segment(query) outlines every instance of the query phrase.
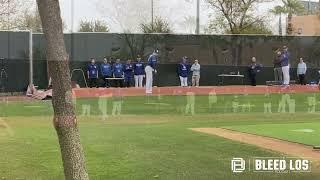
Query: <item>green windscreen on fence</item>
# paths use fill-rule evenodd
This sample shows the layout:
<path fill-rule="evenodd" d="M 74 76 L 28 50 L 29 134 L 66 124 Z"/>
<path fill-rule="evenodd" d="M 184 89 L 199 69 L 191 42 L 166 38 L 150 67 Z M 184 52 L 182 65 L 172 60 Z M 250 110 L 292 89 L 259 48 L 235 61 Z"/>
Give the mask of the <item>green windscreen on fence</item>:
<path fill-rule="evenodd" d="M 27 86 L 29 81 L 29 32 L 20 32 L 0 31 L 0 87 L 0 91 L 3 92 L 16 91 L 20 91 L 25 90 Z"/>
<path fill-rule="evenodd" d="M 254 55 L 264 67 L 263 72 L 258 79 L 258 84 L 265 84 L 265 81 L 273 79 L 273 72 L 272 63 L 275 55 L 275 51 L 285 45 L 289 47 L 291 68 L 295 68 L 300 57 L 304 58 L 310 70 L 307 76 L 309 80 L 318 80 L 318 76 L 317 67 L 319 66 L 320 48 L 320 37 L 314 36 L 287 36 L 241 35 L 184 35 L 162 34 L 124 34 L 102 33 L 75 33 L 73 34 L 65 34 L 65 44 L 70 57 L 70 69 L 82 69 L 86 72 L 86 65 L 90 58 L 96 58 L 98 63 L 101 63 L 104 56 L 116 58 L 120 58 L 124 62 L 127 58 L 135 59 L 137 55 L 141 55 L 145 61 L 148 55 L 155 49 L 160 49 L 160 63 L 158 76 L 156 78 L 157 83 L 161 86 L 172 85 L 177 85 L 178 80 L 176 70 L 176 65 L 180 60 L 182 56 L 188 56 L 190 60 L 198 59 L 203 68 L 201 72 L 201 84 L 206 85 L 218 85 L 218 79 L 217 75 L 222 73 L 239 72 L 246 75 L 247 71 L 246 67 Z M 9 68 L 20 68 L 19 72 L 23 74 L 23 83 L 17 84 L 14 80 L 10 80 L 8 90 L 13 91 L 21 91 L 23 86 L 27 83 L 28 71 L 28 59 L 26 55 L 28 54 L 28 34 L 17 32 L 0 32 L 0 56 L 8 57 L 12 63 L 19 59 L 22 64 L 12 64 Z M 46 53 L 45 39 L 43 34 L 33 34 L 34 70 L 34 80 L 35 84 L 41 87 L 45 87 L 48 81 L 47 72 Z M 73 79 L 77 81 L 82 81 L 81 75 L 79 72 Z M 295 69 L 291 69 L 291 74 L 295 79 Z M 238 84 L 239 82 L 233 82 L 230 80 L 229 84 Z M 9 72 L 18 77 L 22 75 Z M 79 83 L 84 85 L 83 81 Z"/>

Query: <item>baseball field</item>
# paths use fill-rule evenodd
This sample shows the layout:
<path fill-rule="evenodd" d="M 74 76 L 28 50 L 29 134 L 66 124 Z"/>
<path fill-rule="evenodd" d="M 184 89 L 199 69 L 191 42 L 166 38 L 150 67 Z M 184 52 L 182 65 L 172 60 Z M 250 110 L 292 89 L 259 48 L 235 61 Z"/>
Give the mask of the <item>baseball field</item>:
<path fill-rule="evenodd" d="M 148 179 L 164 179 L 173 180 L 177 179 L 204 180 L 214 179 L 265 180 L 269 179 L 294 180 L 319 179 L 320 175 L 319 167 L 316 162 L 319 161 L 320 152 L 314 151 L 311 147 L 320 145 L 320 120 L 319 116 L 320 108 L 320 95 L 315 91 L 298 92 L 291 89 L 281 90 L 277 93 L 269 90 L 264 92 L 256 93 L 246 90 L 241 93 L 237 92 L 230 94 L 218 90 L 207 93 L 194 93 L 190 90 L 178 90 L 171 94 L 159 93 L 153 96 L 127 95 L 125 90 L 115 95 L 107 92 L 105 96 L 90 97 L 77 95 L 74 102 L 78 117 L 82 143 L 84 147 L 88 171 L 91 179 L 135 179 L 139 180 Z M 52 111 L 51 101 L 37 101 L 25 98 L 1 97 L 0 110 L 0 169 L 0 179 L 6 180 L 17 179 L 60 179 L 64 178 L 58 142 L 52 123 Z M 230 162 L 232 158 L 239 157 L 246 159 L 254 157 L 281 157 L 284 156 L 307 157 L 314 161 L 312 172 L 304 173 L 257 173 L 248 171 L 241 173 L 232 173 Z M 262 147 L 255 142 L 263 142 L 265 137 L 282 145 L 280 150 L 271 146 Z M 290 150 L 295 145 L 299 148 L 306 148 L 303 155 Z M 217 134 L 201 131 L 201 129 L 219 129 Z M 228 133 L 240 133 L 234 138 L 227 135 L 223 136 Z M 251 135 L 251 142 L 240 141 Z M 237 140 L 238 136 L 244 136 Z"/>

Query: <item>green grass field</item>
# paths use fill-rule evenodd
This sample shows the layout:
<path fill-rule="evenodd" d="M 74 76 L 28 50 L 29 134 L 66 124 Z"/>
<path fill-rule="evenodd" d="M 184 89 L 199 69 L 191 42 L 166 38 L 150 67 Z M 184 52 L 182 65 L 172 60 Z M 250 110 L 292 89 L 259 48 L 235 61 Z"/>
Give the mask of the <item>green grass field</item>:
<path fill-rule="evenodd" d="M 103 180 L 130 179 L 142 180 L 146 179 L 164 179 L 173 180 L 178 179 L 203 180 L 219 179 L 234 180 L 262 180 L 266 179 L 287 180 L 318 180 L 320 175 L 312 173 L 259 173 L 247 172 L 239 174 L 232 174 L 230 167 L 230 160 L 234 157 L 250 158 L 255 157 L 277 157 L 278 153 L 214 136 L 191 131 L 189 128 L 206 127 L 228 127 L 232 129 L 275 137 L 308 144 L 317 145 L 317 139 L 319 139 L 320 119 L 317 114 L 308 113 L 307 96 L 313 96 L 317 98 L 318 94 L 297 94 L 290 97 L 296 101 L 295 113 L 279 113 L 265 114 L 263 104 L 267 101 L 272 103 L 272 111 L 277 112 L 279 100 L 282 96 L 279 94 L 269 97 L 262 95 L 236 96 L 232 95 L 218 96 L 218 101 L 209 109 L 208 96 L 195 96 L 195 115 L 184 114 L 187 98 L 183 96 L 172 97 L 168 96 L 147 98 L 143 97 L 123 97 L 121 116 L 110 116 L 114 99 L 107 99 L 109 119 L 103 121 L 98 107 L 99 103 L 98 99 L 77 99 L 76 104 L 82 143 L 84 147 L 88 171 L 91 179 Z M 40 179 L 63 179 L 63 170 L 57 138 L 52 123 L 52 108 L 49 100 L 40 102 L 0 102 L 0 116 L 2 120 L 0 124 L 0 153 L 0 179 Z M 252 104 L 249 110 L 240 106 L 234 114 L 233 102 L 240 104 Z M 82 112 L 83 105 L 91 105 L 90 114 Z M 305 133 L 298 131 L 291 131 L 298 129 L 313 129 L 314 133 Z M 4 123 L 4 121 L 9 127 L 13 133 L 11 137 Z M 317 106 L 316 111 L 320 110 Z"/>

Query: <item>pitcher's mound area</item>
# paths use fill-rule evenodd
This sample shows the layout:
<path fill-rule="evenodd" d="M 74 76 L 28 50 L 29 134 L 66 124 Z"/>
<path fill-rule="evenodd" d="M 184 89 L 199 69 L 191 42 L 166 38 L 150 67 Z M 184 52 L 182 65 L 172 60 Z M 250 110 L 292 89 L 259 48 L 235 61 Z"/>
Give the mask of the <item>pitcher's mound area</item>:
<path fill-rule="evenodd" d="M 296 143 L 286 141 L 277 139 L 250 134 L 235 131 L 219 128 L 194 128 L 190 130 L 215 135 L 228 139 L 254 145 L 262 148 L 267 149 L 274 151 L 275 151 L 288 155 L 296 157 L 305 157 L 317 162 L 316 165 L 316 169 L 319 169 L 320 155 L 320 151 L 313 150 L 313 147 Z"/>

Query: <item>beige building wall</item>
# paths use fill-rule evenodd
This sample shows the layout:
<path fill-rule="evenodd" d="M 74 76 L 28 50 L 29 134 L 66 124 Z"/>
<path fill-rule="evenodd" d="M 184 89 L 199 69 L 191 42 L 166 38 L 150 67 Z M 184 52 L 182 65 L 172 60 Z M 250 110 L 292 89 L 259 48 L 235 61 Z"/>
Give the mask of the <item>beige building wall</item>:
<path fill-rule="evenodd" d="M 317 15 L 308 15 L 304 16 L 294 16 L 292 19 L 293 29 L 294 35 L 304 35 L 309 36 L 320 35 L 320 17 Z"/>

